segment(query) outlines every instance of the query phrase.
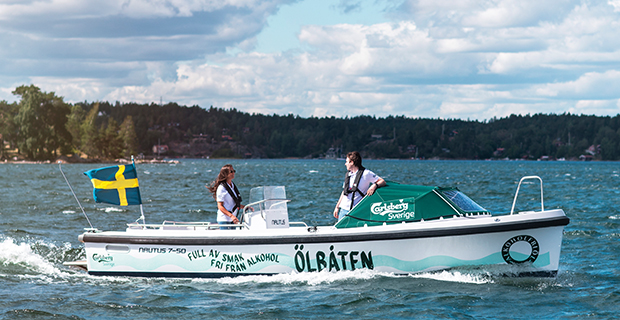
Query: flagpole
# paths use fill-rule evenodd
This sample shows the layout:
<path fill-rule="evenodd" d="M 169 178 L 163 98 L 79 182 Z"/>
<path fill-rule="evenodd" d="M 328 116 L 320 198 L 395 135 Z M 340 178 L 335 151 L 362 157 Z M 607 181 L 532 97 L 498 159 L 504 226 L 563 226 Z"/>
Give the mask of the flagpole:
<path fill-rule="evenodd" d="M 140 220 L 142 220 L 144 226 L 145 224 L 146 226 L 144 213 L 143 210 L 143 206 L 141 202 L 140 205 L 141 216 L 135 221 L 138 222 Z M 136 179 L 137 177 L 137 169 L 135 165 L 134 156 L 132 155 L 131 157 L 132 163 L 136 172 Z"/>
<path fill-rule="evenodd" d="M 143 208 L 142 204 L 140 204 L 141 216 L 141 217 L 136 220 L 136 222 L 140 220 L 141 218 L 143 222 L 143 225 L 147 224 L 145 222 L 145 218 L 143 210 Z"/>

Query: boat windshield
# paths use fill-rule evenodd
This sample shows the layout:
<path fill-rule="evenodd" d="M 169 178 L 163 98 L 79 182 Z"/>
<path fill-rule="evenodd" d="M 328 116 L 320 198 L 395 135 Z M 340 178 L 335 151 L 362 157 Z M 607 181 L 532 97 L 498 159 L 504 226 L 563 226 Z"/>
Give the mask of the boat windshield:
<path fill-rule="evenodd" d="M 258 187 L 250 189 L 250 198 L 249 202 L 254 203 L 259 201 L 272 200 L 279 200 L 286 199 L 286 192 L 284 186 L 262 186 Z"/>
<path fill-rule="evenodd" d="M 442 192 L 449 200 L 455 204 L 461 209 L 466 212 L 473 212 L 488 211 L 482 207 L 467 196 L 461 192 L 457 190 L 443 190 Z"/>

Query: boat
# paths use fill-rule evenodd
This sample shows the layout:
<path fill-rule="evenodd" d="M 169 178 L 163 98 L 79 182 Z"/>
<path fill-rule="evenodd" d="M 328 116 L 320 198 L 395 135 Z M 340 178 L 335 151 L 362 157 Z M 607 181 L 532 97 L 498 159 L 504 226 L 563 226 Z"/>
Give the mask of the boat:
<path fill-rule="evenodd" d="M 167 221 L 157 224 L 145 224 L 144 219 L 129 223 L 125 231 L 103 231 L 90 227 L 78 237 L 84 245 L 86 260 L 72 263 L 87 270 L 89 275 L 110 276 L 207 278 L 249 275 L 268 275 L 313 272 L 333 272 L 364 269 L 400 275 L 464 268 L 493 268 L 512 276 L 556 276 L 558 271 L 563 231 L 569 220 L 562 209 L 545 210 L 543 199 L 543 180 L 537 176 L 526 176 L 519 181 L 510 213 L 499 215 L 493 214 L 475 202 L 457 188 L 447 187 L 408 185 L 390 181 L 371 196 L 367 196 L 345 217 L 333 226 L 311 226 L 303 222 L 290 221 L 285 186 L 260 186 L 250 190 L 250 202 L 244 209 L 240 223 L 232 230 L 220 230 L 216 223 Z M 540 180 L 540 211 L 513 212 L 522 182 L 529 179 Z"/>

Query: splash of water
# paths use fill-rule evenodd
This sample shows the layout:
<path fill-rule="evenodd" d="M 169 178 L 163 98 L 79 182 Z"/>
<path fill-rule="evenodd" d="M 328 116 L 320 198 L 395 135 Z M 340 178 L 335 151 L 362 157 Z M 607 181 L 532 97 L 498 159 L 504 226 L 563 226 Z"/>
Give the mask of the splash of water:
<path fill-rule="evenodd" d="M 0 243 L 0 262 L 3 266 L 15 268 L 16 267 L 22 268 L 26 271 L 37 273 L 42 273 L 48 275 L 59 275 L 61 272 L 54 265 L 32 250 L 31 246 L 25 243 L 16 244 L 13 239 L 8 238 L 1 242 Z"/>
<path fill-rule="evenodd" d="M 224 278 L 216 280 L 221 283 L 230 284 L 257 283 L 272 283 L 291 284 L 296 283 L 305 284 L 313 286 L 317 285 L 328 284 L 336 282 L 352 280 L 367 280 L 382 276 L 393 276 L 392 274 L 375 272 L 371 270 L 363 269 L 352 271 L 331 272 L 326 271 L 307 273 L 299 273 L 279 274 L 268 276 L 246 276 L 230 278 Z"/>
<path fill-rule="evenodd" d="M 464 273 L 457 271 L 443 271 L 439 272 L 435 272 L 415 274 L 409 275 L 413 278 L 418 278 L 431 279 L 440 281 L 453 282 L 475 284 L 485 284 L 494 282 L 491 277 L 488 276 L 488 274 Z"/>
<path fill-rule="evenodd" d="M 301 284 L 314 286 L 359 280 L 370 280 L 380 278 L 392 278 L 407 277 L 425 279 L 431 279 L 440 281 L 466 283 L 473 284 L 482 284 L 493 283 L 492 278 L 486 273 L 482 274 L 478 273 L 462 273 L 458 271 L 448 271 L 423 273 L 404 276 L 391 273 L 381 272 L 365 269 L 359 269 L 354 271 L 348 271 L 332 272 L 326 271 L 307 273 L 295 273 L 271 275 L 251 276 L 229 277 L 218 279 L 193 279 L 192 282 L 215 282 L 223 284 L 227 284 L 238 285 L 255 283 L 262 284 L 282 284 L 286 285 L 295 284 Z"/>

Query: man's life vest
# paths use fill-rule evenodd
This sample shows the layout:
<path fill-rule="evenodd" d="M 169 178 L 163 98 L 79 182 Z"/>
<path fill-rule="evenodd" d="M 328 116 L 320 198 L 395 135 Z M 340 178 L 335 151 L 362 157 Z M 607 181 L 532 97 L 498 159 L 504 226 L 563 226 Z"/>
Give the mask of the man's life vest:
<path fill-rule="evenodd" d="M 234 190 L 234 194 L 232 191 L 229 185 L 224 181 L 222 184 L 232 198 L 235 203 L 235 206 L 230 210 L 231 214 L 235 214 L 234 212 L 236 209 L 241 207 L 242 198 L 235 184 L 231 182 L 233 186 Z"/>
<path fill-rule="evenodd" d="M 343 191 L 344 195 L 348 197 L 349 194 L 354 194 L 351 198 L 351 205 L 350 210 L 354 207 L 354 202 L 355 192 L 359 193 L 363 198 L 366 195 L 358 189 L 358 186 L 361 178 L 365 169 L 366 168 L 362 167 L 360 168 L 359 168 L 352 187 L 350 188 L 349 189 L 350 177 L 349 172 L 347 172 L 345 176 L 344 189 Z"/>

